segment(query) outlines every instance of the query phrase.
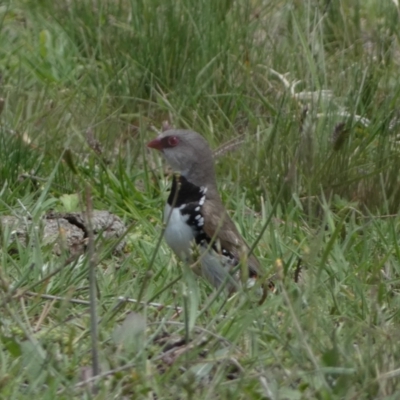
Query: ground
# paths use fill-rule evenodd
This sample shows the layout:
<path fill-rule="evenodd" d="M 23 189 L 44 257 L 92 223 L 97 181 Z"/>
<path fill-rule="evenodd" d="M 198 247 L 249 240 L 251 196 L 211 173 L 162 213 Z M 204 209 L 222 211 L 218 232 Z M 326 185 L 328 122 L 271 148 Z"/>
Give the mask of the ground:
<path fill-rule="evenodd" d="M 310 0 L 303 1 L 121 0 L 90 1 L 86 0 L 4 0 L 0 5 L 0 194 L 0 215 L 16 218 L 29 229 L 22 243 L 12 228 L 2 225 L 0 255 L 1 354 L 0 386 L 1 398 L 194 399 L 398 399 L 400 390 L 400 352 L 399 305 L 400 249 L 398 241 L 400 191 L 399 102 L 400 34 L 398 1 Z M 228 298 L 178 263 L 162 239 L 162 212 L 171 176 L 158 154 L 149 152 L 145 145 L 164 126 L 190 128 L 204 135 L 215 151 L 219 189 L 230 214 L 263 265 L 267 276 L 274 276 L 275 287 L 260 307 L 249 290 Z M 72 254 L 68 248 L 43 240 L 42 220 L 49 212 L 69 213 L 104 209 L 120 217 L 127 229 L 120 239 L 94 238 L 88 230 L 83 254 Z M 125 240 L 122 252 L 114 251 Z M 60 225 L 60 243 L 65 233 Z"/>

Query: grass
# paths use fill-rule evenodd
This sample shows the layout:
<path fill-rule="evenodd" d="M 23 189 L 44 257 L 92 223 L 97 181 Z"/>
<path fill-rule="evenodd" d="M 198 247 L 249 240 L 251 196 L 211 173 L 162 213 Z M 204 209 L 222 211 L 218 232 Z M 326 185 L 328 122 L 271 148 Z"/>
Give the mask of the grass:
<path fill-rule="evenodd" d="M 33 221 L 26 246 L 19 244 L 10 229 L 2 228 L 0 259 L 1 318 L 0 397 L 11 399 L 43 398 L 250 399 L 396 399 L 400 390 L 400 301 L 399 190 L 400 149 L 398 145 L 400 82 L 399 8 L 396 1 L 257 1 L 164 0 L 50 1 L 8 0 L 0 5 L 0 58 L 2 110 L 0 117 L 0 213 Z M 169 182 L 159 157 L 144 146 L 166 119 L 175 127 L 188 127 L 204 134 L 214 149 L 235 138 L 242 144 L 221 151 L 216 161 L 220 190 L 229 211 L 249 243 L 256 241 L 269 218 L 273 216 L 254 251 L 269 274 L 276 274 L 276 292 L 258 307 L 246 292 L 228 300 L 181 268 L 162 240 L 162 211 Z M 89 188 L 94 209 L 106 209 L 120 216 L 129 227 L 124 255 L 111 255 L 112 242 L 96 243 L 94 261 L 87 255 L 71 260 L 67 253 L 57 257 L 40 235 L 40 220 L 47 211 L 65 209 L 65 195 L 77 195 L 86 205 L 85 188 Z M 98 337 L 93 341 L 93 315 L 89 313 L 89 269 L 96 264 Z M 93 342 L 98 350 L 100 377 L 89 382 L 94 361 Z M 95 152 L 88 138 L 91 134 L 100 144 L 101 152 Z M 299 282 L 294 279 L 299 257 L 303 263 Z M 141 301 L 128 303 L 122 297 Z"/>

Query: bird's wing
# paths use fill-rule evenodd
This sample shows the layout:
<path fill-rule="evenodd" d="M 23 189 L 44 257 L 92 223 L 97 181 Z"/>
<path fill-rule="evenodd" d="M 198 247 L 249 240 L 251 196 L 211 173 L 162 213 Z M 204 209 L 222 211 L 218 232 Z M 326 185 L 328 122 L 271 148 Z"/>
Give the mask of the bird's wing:
<path fill-rule="evenodd" d="M 241 236 L 232 220 L 230 218 L 220 200 L 211 200 L 206 198 L 201 210 L 204 221 L 203 229 L 206 234 L 216 246 L 218 248 L 219 245 L 222 250 L 225 250 L 235 258 L 239 262 L 247 257 L 247 252 L 249 251 L 249 247 Z M 254 255 L 250 255 L 247 259 L 250 276 L 259 276 L 261 271 L 259 262 Z"/>

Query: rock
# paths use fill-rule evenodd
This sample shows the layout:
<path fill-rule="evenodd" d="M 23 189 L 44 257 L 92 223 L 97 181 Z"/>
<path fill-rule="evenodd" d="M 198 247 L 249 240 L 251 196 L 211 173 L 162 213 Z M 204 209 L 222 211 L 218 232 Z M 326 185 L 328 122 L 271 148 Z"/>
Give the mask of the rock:
<path fill-rule="evenodd" d="M 37 225 L 37 229 L 39 229 L 39 237 L 42 238 L 42 245 L 52 244 L 54 247 L 53 251 L 57 254 L 61 254 L 62 250 L 67 249 L 72 254 L 76 254 L 83 253 L 87 243 L 88 233 L 86 216 L 84 212 L 66 213 L 58 213 L 50 212 L 43 217 Z M 116 240 L 124 234 L 126 228 L 121 219 L 117 216 L 105 210 L 94 210 L 92 217 L 92 224 L 95 240 L 99 243 L 97 240 L 99 235 L 105 240 L 112 239 Z M 28 236 L 32 231 L 33 220 L 27 218 L 11 216 L 0 216 L 1 231 L 10 230 L 13 240 L 18 240 L 22 245 L 26 245 L 28 240 Z M 120 253 L 123 249 L 126 241 L 122 240 L 114 249 L 114 253 Z"/>

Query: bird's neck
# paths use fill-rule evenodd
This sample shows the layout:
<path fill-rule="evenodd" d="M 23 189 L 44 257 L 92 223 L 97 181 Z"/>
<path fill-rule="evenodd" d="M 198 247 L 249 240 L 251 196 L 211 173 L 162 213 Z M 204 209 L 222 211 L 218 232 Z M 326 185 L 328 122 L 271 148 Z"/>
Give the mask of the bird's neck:
<path fill-rule="evenodd" d="M 214 171 L 204 167 L 204 165 L 195 165 L 189 170 L 181 172 L 181 175 L 185 177 L 188 182 L 199 187 L 207 187 L 208 190 L 212 191 L 216 191 L 217 189 L 216 179 Z"/>

